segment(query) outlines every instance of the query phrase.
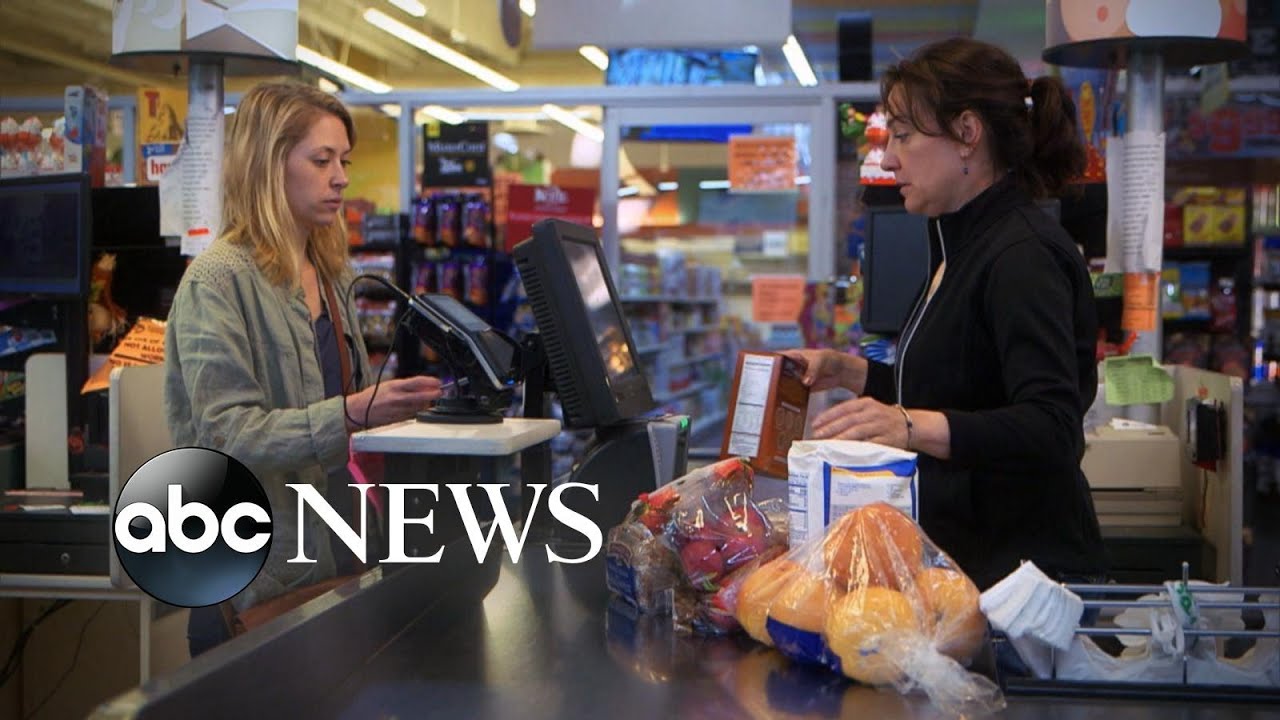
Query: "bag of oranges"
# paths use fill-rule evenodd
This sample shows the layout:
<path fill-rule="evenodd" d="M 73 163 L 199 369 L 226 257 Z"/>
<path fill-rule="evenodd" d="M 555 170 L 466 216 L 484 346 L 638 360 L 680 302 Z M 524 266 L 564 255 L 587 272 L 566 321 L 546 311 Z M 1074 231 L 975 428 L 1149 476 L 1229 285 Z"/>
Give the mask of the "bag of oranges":
<path fill-rule="evenodd" d="M 908 515 L 886 503 L 878 502 L 854 509 L 832 521 L 822 536 L 811 539 L 749 574 L 739 591 L 736 615 L 743 628 L 757 641 L 773 646 L 794 661 L 822 665 L 867 685 L 891 685 L 904 692 L 920 688 L 944 711 L 983 715 L 1005 706 L 1000 690 L 989 679 L 965 670 L 987 643 L 987 623 L 979 606 L 979 589 L 942 550 L 936 547 Z"/>

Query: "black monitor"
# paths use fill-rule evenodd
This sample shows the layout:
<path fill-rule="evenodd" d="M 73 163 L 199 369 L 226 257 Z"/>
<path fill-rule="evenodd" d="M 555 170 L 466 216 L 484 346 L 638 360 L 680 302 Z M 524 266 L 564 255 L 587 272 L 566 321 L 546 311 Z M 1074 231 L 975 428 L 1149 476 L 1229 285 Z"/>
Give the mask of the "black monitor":
<path fill-rule="evenodd" d="M 900 207 L 870 207 L 868 213 L 862 270 L 864 282 L 861 323 L 864 331 L 895 336 L 901 332 L 930 272 L 927 221 L 925 216 L 908 213 Z"/>
<path fill-rule="evenodd" d="M 91 239 L 90 186 L 87 174 L 69 174 L 0 180 L 0 293 L 37 295 L 54 298 L 86 297 L 88 292 Z"/>
<path fill-rule="evenodd" d="M 515 246 L 513 255 L 539 330 L 555 388 L 561 402 L 566 428 L 587 428 L 613 425 L 653 410 L 654 403 L 629 327 L 624 317 L 594 229 L 551 218 L 534 224 L 532 237 Z"/>

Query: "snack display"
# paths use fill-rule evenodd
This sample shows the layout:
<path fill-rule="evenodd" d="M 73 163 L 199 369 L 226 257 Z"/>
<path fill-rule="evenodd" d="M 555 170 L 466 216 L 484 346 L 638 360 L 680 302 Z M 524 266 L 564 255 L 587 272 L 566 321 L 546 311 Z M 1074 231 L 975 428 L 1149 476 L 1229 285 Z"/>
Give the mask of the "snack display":
<path fill-rule="evenodd" d="M 751 498 L 754 478 L 751 468 L 741 459 L 731 458 L 697 470 L 653 492 L 640 495 L 623 522 L 609 532 L 607 544 L 607 582 L 609 589 L 643 612 L 658 613 L 670 611 L 679 627 L 703 634 L 719 634 L 736 629 L 735 612 L 752 571 L 785 550 L 787 534 L 786 508 L 781 501 L 754 502 Z"/>

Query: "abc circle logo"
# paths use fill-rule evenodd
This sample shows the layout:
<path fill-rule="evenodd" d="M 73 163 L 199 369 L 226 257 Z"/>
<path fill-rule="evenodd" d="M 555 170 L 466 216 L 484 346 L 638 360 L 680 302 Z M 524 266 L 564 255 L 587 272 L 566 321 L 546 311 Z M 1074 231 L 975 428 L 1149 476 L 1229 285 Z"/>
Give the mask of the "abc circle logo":
<path fill-rule="evenodd" d="M 176 606 L 197 607 L 217 604 L 234 596 L 250 584 L 263 567 L 271 547 L 272 519 L 269 502 L 260 482 L 241 462 L 220 452 L 206 448 L 188 447 L 166 451 L 146 462 L 125 483 L 116 502 L 112 520 L 114 547 L 122 567 L 139 588 L 161 602 Z"/>

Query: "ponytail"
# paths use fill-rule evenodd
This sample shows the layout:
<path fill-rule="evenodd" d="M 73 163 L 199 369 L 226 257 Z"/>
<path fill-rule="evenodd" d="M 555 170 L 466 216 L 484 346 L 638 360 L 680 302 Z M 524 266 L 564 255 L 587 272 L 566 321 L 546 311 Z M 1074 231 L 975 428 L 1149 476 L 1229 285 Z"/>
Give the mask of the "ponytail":
<path fill-rule="evenodd" d="M 1038 77 L 1030 85 L 1031 112 L 1032 152 L 1028 163 L 1021 169 L 1028 175 L 1022 180 L 1034 196 L 1059 195 L 1071 180 L 1081 177 L 1086 167 L 1086 156 L 1077 132 L 1075 105 L 1060 79 L 1053 77 Z"/>
<path fill-rule="evenodd" d="M 1005 51 L 993 45 L 968 38 L 952 38 L 924 46 L 912 56 L 888 68 L 881 79 L 881 98 L 887 105 L 892 91 L 901 87 L 905 102 L 901 110 L 905 120 L 918 130 L 930 135 L 944 135 L 962 143 L 952 124 L 966 109 L 978 113 L 985 126 L 996 171 L 1010 171 L 1027 192 L 1036 198 L 1059 194 L 1071 180 L 1080 177 L 1086 166 L 1086 155 L 1076 132 L 1075 106 L 1059 79 L 1042 77 L 1029 84 L 1018 62 Z"/>

